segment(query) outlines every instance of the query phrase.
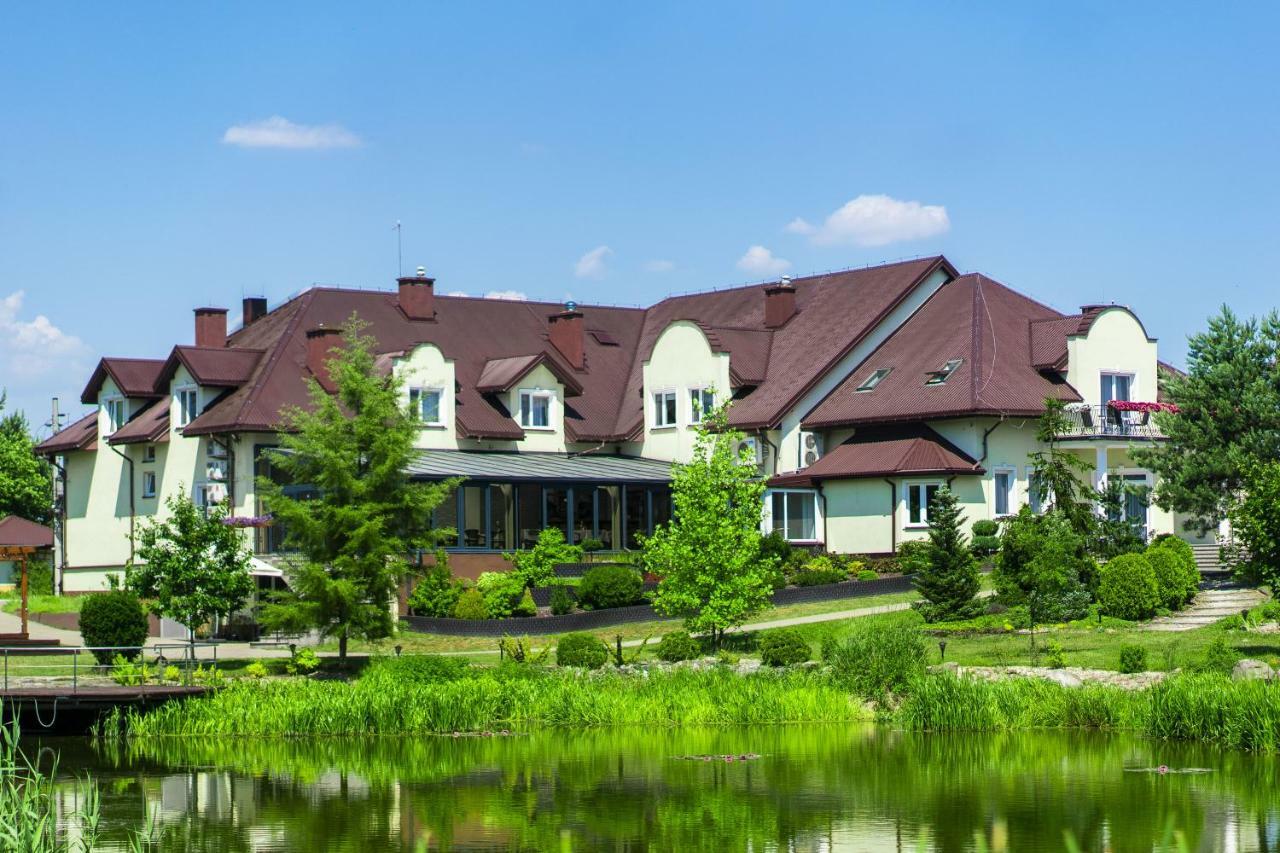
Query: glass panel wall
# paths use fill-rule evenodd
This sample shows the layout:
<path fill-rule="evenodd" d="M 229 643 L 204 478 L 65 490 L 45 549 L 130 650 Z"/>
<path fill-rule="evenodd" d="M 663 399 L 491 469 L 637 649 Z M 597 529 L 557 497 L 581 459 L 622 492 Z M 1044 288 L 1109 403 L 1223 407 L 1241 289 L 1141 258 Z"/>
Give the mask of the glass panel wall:
<path fill-rule="evenodd" d="M 648 491 L 642 487 L 626 486 L 624 490 L 625 506 L 624 519 L 625 537 L 625 547 L 632 549 L 640 549 L 639 535 L 648 533 Z"/>
<path fill-rule="evenodd" d="M 617 494 L 619 488 L 615 486 L 601 486 L 596 488 L 597 530 L 596 538 L 602 542 L 605 550 L 613 550 L 618 542 L 617 529 L 619 523 Z"/>
<path fill-rule="evenodd" d="M 491 484 L 489 488 L 489 548 L 501 550 L 510 550 L 515 547 L 512 534 L 515 528 L 514 515 L 513 486 L 509 484 Z"/>
<path fill-rule="evenodd" d="M 521 484 L 516 487 L 517 519 L 519 535 L 516 547 L 523 549 L 528 549 L 533 547 L 543 526 L 542 486 L 535 484 Z"/>
<path fill-rule="evenodd" d="M 572 532 L 569 528 L 569 498 L 568 489 L 547 487 L 544 491 L 545 511 L 545 528 L 558 527 L 565 535 L 567 541 L 573 541 Z"/>
<path fill-rule="evenodd" d="M 434 514 L 433 529 L 439 530 L 448 528 L 456 531 L 459 529 L 458 516 L 457 493 L 452 491 L 437 507 Z M 446 547 L 457 547 L 462 538 L 459 536 L 458 540 L 451 542 L 441 542 Z"/>
<path fill-rule="evenodd" d="M 571 541 L 578 545 L 587 539 L 594 538 L 594 490 L 590 487 L 581 486 L 572 488 L 573 502 L 573 525 L 574 537 Z"/>
<path fill-rule="evenodd" d="M 483 486 L 468 485 L 461 487 L 462 501 L 462 517 L 459 529 L 462 539 L 462 548 L 485 548 L 487 524 L 485 502 L 486 490 Z"/>

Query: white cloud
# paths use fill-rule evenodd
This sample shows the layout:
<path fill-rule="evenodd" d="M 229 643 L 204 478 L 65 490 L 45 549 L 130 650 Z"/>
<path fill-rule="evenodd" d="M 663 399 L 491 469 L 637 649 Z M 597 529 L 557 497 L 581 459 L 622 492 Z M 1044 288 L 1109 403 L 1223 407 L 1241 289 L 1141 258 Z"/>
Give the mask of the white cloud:
<path fill-rule="evenodd" d="M 470 295 L 466 292 L 462 291 L 449 291 L 444 294 L 445 296 L 454 297 L 467 297 Z"/>
<path fill-rule="evenodd" d="M 644 269 L 649 272 L 660 273 L 664 273 L 671 272 L 676 267 L 673 261 L 662 259 L 654 259 L 644 263 Z"/>
<path fill-rule="evenodd" d="M 784 227 L 784 231 L 795 234 L 806 235 L 811 235 L 817 230 L 815 226 L 800 217 L 797 217 Z"/>
<path fill-rule="evenodd" d="M 587 252 L 575 263 L 575 276 L 579 278 L 600 278 L 607 272 L 606 265 L 606 260 L 614 251 L 606 245 L 601 245 Z"/>
<path fill-rule="evenodd" d="M 77 362 L 88 354 L 88 347 L 78 337 L 63 332 L 44 315 L 37 315 L 31 320 L 19 319 L 26 292 L 19 290 L 0 300 L 0 376 L 7 378 L 34 379 L 56 372 L 74 370 Z"/>
<path fill-rule="evenodd" d="M 821 226 L 815 226 L 798 217 L 785 227 L 787 232 L 808 235 L 812 243 L 823 246 L 850 245 L 868 247 L 929 237 L 948 232 L 950 224 L 946 208 L 940 205 L 924 205 L 916 201 L 902 201 L 883 194 L 869 195 L 864 194 L 853 199 L 829 215 Z"/>
<path fill-rule="evenodd" d="M 528 297 L 526 293 L 515 290 L 494 290 L 486 293 L 484 298 L 495 300 L 520 301 L 527 301 Z"/>
<path fill-rule="evenodd" d="M 791 265 L 790 261 L 774 256 L 770 250 L 760 245 L 752 245 L 737 262 L 737 267 L 745 272 L 763 276 L 777 275 L 787 270 Z"/>
<path fill-rule="evenodd" d="M 254 148 L 311 149 L 344 148 L 358 147 L 362 142 L 357 135 L 338 124 L 320 125 L 309 125 L 297 124 L 278 115 L 266 119 L 234 125 L 226 130 L 222 138 L 224 144 Z"/>

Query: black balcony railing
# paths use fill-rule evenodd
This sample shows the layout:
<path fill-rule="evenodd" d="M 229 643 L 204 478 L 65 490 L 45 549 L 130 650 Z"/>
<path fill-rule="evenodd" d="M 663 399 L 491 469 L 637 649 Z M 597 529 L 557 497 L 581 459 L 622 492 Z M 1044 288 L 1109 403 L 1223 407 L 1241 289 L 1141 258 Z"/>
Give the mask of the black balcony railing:
<path fill-rule="evenodd" d="M 1166 438 L 1156 422 L 1155 413 L 1147 411 L 1122 411 L 1106 405 L 1072 406 L 1064 412 L 1071 425 L 1062 438 L 1107 438 L 1111 437 L 1150 440 L 1156 440 Z"/>

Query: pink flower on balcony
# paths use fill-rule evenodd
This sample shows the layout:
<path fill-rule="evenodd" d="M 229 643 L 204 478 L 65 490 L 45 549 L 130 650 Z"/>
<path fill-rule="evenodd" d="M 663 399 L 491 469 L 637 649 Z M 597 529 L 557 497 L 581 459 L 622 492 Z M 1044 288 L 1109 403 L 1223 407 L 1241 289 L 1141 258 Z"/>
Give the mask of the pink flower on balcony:
<path fill-rule="evenodd" d="M 1108 404 L 1110 408 L 1119 411 L 1127 411 L 1149 413 L 1165 412 L 1176 413 L 1180 410 L 1173 403 L 1112 400 Z"/>

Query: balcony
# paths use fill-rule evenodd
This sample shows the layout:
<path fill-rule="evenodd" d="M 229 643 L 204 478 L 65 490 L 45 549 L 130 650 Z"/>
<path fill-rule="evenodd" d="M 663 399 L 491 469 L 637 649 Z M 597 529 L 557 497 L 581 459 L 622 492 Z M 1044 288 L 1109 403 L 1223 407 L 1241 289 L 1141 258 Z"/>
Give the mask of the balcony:
<path fill-rule="evenodd" d="M 1154 415 L 1156 411 L 1174 411 L 1171 407 L 1160 404 L 1131 403 L 1121 402 L 1120 406 L 1135 407 L 1131 409 L 1117 408 L 1111 405 L 1097 405 L 1079 404 L 1068 406 L 1064 413 L 1070 425 L 1060 438 L 1066 439 L 1081 439 L 1162 440 L 1166 438 L 1156 422 Z"/>

